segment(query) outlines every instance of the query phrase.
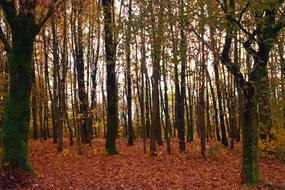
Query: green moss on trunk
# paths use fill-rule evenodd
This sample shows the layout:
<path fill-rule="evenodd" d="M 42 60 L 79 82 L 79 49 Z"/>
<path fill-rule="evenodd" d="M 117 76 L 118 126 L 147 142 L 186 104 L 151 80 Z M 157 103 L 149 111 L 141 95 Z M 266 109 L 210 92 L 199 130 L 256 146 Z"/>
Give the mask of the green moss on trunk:
<path fill-rule="evenodd" d="M 3 162 L 8 164 L 12 168 L 18 168 L 23 169 L 28 171 L 32 171 L 28 158 L 28 142 L 29 132 L 30 110 L 29 104 L 32 85 L 32 65 L 33 39 L 30 34 L 29 36 L 27 31 L 23 31 L 19 30 L 19 34 L 14 34 L 13 39 L 13 47 L 11 52 L 9 55 L 9 68 L 10 72 L 9 91 L 5 111 L 5 118 L 3 126 L 3 132 L 2 136 L 3 140 Z"/>
<path fill-rule="evenodd" d="M 257 107 L 257 101 L 255 95 L 256 95 L 255 90 L 253 85 L 249 83 L 246 88 L 245 93 L 245 108 L 244 117 L 243 140 L 243 169 L 242 167 L 243 173 L 243 182 L 251 184 L 255 184 L 259 182 L 259 170 L 258 147 L 258 127 L 259 125 Z"/>

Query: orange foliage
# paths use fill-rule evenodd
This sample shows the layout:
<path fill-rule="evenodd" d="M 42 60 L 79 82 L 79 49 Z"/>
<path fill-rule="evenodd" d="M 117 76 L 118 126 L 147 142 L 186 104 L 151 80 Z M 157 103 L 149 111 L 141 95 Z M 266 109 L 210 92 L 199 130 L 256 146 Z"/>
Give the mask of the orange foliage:
<path fill-rule="evenodd" d="M 191 144 L 187 144 L 187 149 L 184 154 L 180 154 L 178 150 L 178 142 L 172 142 L 173 155 L 167 155 L 164 146 L 158 147 L 158 157 L 153 157 L 143 154 L 142 141 L 137 139 L 134 147 L 130 147 L 126 146 L 127 142 L 123 140 L 118 140 L 118 149 L 121 154 L 114 156 L 109 156 L 104 153 L 104 139 L 97 139 L 93 141 L 92 147 L 88 145 L 82 145 L 83 156 L 78 155 L 78 146 L 71 147 L 65 146 L 64 152 L 60 154 L 56 152 L 56 146 L 50 140 L 44 143 L 31 141 L 30 146 L 30 159 L 34 169 L 37 174 L 37 178 L 24 189 L 157 189 L 229 189 L 233 190 L 246 189 L 275 189 L 285 187 L 285 165 L 278 161 L 268 160 L 261 160 L 261 177 L 266 182 L 255 187 L 247 186 L 240 184 L 241 148 L 240 144 L 236 145 L 237 149 L 232 151 L 220 147 L 219 153 L 204 159 L 200 156 L 199 141 Z M 212 143 L 208 143 L 208 147 L 215 146 L 219 146 Z M 69 144 L 66 139 L 65 145 Z"/>

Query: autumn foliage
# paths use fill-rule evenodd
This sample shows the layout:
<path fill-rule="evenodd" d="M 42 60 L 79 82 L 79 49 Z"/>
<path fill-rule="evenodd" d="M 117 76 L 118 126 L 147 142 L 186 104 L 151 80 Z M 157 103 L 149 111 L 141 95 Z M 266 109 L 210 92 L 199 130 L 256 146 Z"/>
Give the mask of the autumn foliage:
<path fill-rule="evenodd" d="M 150 189 L 218 189 L 232 190 L 247 189 L 281 189 L 285 187 L 285 165 L 276 160 L 261 159 L 261 175 L 264 180 L 261 184 L 255 187 L 240 184 L 240 161 L 241 153 L 239 144 L 237 150 L 231 151 L 222 147 L 214 142 L 207 143 L 208 152 L 207 153 L 208 158 L 205 159 L 200 156 L 199 141 L 187 145 L 186 153 L 180 154 L 177 142 L 172 142 L 173 154 L 168 156 L 164 146 L 158 146 L 158 157 L 152 157 L 148 154 L 144 155 L 142 152 L 142 140 L 135 140 L 135 147 L 126 147 L 127 140 L 121 140 L 117 141 L 120 154 L 115 156 L 107 156 L 104 150 L 104 139 L 95 139 L 92 146 L 86 145 L 82 146 L 83 155 L 78 155 L 78 150 L 76 146 L 70 147 L 66 146 L 63 153 L 56 153 L 56 147 L 50 140 L 42 143 L 35 141 L 30 141 L 30 159 L 37 176 L 34 181 L 27 177 L 20 182 L 11 184 L 6 184 L 1 179 L 2 187 L 6 187 L 14 188 L 23 186 L 23 189 Z M 10 176 L 11 178 L 9 182 L 13 181 L 14 177 Z"/>

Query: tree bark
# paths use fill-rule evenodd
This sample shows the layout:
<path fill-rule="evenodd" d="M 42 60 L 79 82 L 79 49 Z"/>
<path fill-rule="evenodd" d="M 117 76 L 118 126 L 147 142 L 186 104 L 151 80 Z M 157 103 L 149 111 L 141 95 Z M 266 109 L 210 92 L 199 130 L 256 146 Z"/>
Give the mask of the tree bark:
<path fill-rule="evenodd" d="M 106 60 L 107 74 L 107 82 L 106 86 L 107 90 L 107 130 L 105 147 L 108 154 L 112 155 L 117 154 L 116 145 L 116 140 L 118 128 L 118 111 L 117 102 L 118 98 L 117 91 L 117 85 L 115 69 L 115 45 L 113 37 L 114 37 L 114 17 L 113 13 L 114 1 L 110 0 L 103 0 L 104 21 L 105 41 Z"/>
<path fill-rule="evenodd" d="M 187 52 L 186 37 L 185 30 L 186 18 L 184 9 L 185 5 L 183 0 L 179 0 L 180 18 L 180 48 L 181 68 L 181 88 L 179 100 L 180 114 L 179 113 L 180 118 L 179 131 L 180 132 L 179 137 L 179 148 L 180 152 L 184 152 L 185 150 L 185 106 L 186 86 L 186 77 L 185 77 L 187 57 Z"/>
<path fill-rule="evenodd" d="M 256 93 L 255 88 L 251 82 L 248 82 L 246 88 L 244 88 L 244 101 L 245 105 L 244 116 L 244 122 L 245 124 L 243 130 L 243 165 L 242 169 L 243 173 L 243 182 L 247 182 L 255 184 L 259 181 L 259 170 L 258 147 L 258 128 L 259 124 L 258 117 L 257 106 Z"/>
<path fill-rule="evenodd" d="M 132 120 L 132 90 L 131 71 L 131 46 L 131 31 L 132 13 L 132 0 L 129 0 L 128 13 L 128 22 L 127 26 L 126 43 L 126 51 L 127 69 L 127 92 L 127 99 L 128 117 L 128 144 L 129 146 L 133 146 L 134 144 L 134 134 Z"/>
<path fill-rule="evenodd" d="M 9 70 L 10 72 L 9 91 L 7 99 L 3 129 L 3 161 L 8 163 L 11 168 L 21 168 L 25 170 L 32 171 L 28 158 L 28 142 L 29 134 L 30 108 L 29 104 L 32 86 L 32 63 L 33 43 L 35 36 L 31 32 L 30 27 L 33 23 L 33 18 L 26 18 L 23 14 L 20 18 L 22 19 L 21 26 L 19 24 L 17 31 L 13 31 L 13 40 L 12 49 L 9 55 Z"/>

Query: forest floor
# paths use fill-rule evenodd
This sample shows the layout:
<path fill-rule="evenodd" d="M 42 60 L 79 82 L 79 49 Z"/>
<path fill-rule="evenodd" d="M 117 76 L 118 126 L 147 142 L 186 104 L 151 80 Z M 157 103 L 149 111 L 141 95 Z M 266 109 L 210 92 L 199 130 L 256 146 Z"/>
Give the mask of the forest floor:
<path fill-rule="evenodd" d="M 158 146 L 158 156 L 152 157 L 148 154 L 144 155 L 143 152 L 142 140 L 135 140 L 135 146 L 128 147 L 125 140 L 117 140 L 117 146 L 120 154 L 113 156 L 106 155 L 104 151 L 104 139 L 94 139 L 91 147 L 88 145 L 82 145 L 82 155 L 78 155 L 78 146 L 69 147 L 66 140 L 64 150 L 61 154 L 56 152 L 56 145 L 52 144 L 51 140 L 44 142 L 30 140 L 30 160 L 33 168 L 37 175 L 34 180 L 24 187 L 24 189 L 103 189 L 101 190 L 130 189 L 134 190 L 143 189 L 147 190 L 150 189 L 160 190 L 173 189 L 177 190 L 180 189 L 190 190 L 195 189 L 223 189 L 227 190 L 252 189 L 285 189 L 285 164 L 275 160 L 261 159 L 260 168 L 262 183 L 256 186 L 249 186 L 241 184 L 241 144 L 236 144 L 235 150 L 229 150 L 212 142 L 206 144 L 209 150 L 207 159 L 203 159 L 200 155 L 199 150 L 199 142 L 187 144 L 185 153 L 181 154 L 178 151 L 178 142 L 172 142 L 172 154 L 167 156 L 165 146 Z"/>

